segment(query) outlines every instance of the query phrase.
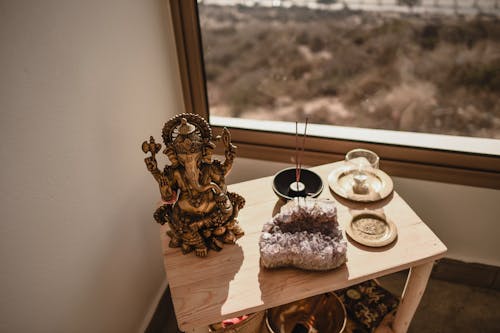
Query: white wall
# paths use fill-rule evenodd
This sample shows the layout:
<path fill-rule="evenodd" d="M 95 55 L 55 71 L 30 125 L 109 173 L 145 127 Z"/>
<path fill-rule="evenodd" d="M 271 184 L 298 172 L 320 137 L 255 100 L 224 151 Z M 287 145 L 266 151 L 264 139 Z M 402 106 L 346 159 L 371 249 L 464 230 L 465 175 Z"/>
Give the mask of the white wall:
<path fill-rule="evenodd" d="M 153 133 L 159 139 L 162 123 L 181 109 L 181 96 L 170 20 L 164 0 L 136 0 L 39 1 L 0 1 L 0 136 L 1 148 L 0 209 L 1 213 L 0 252 L 0 332 L 137 332 L 164 279 L 158 230 L 152 216 L 159 194 L 153 180 L 145 169 L 140 144 Z"/>
<path fill-rule="evenodd" d="M 402 178 L 393 177 L 396 191 L 410 204 L 414 210 L 448 247 L 448 257 L 469 262 L 474 262 L 500 266 L 500 190 L 489 189 Z M 237 158 L 231 174 L 228 178 L 228 182 L 234 183 L 260 177 L 269 176 L 286 167 L 293 166 L 289 164 Z"/>
<path fill-rule="evenodd" d="M 448 257 L 469 262 L 483 263 L 500 267 L 500 190 L 482 188 L 402 178 L 395 178 L 395 188 L 417 213 L 448 247 Z"/>

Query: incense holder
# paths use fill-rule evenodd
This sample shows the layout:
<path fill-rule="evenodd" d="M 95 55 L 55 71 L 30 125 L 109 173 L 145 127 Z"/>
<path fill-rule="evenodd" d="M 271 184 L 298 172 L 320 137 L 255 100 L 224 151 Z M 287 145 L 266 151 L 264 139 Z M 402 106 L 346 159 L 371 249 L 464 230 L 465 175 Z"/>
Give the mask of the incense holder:
<path fill-rule="evenodd" d="M 314 198 L 320 195 L 323 189 L 323 183 L 320 176 L 316 173 L 307 169 L 300 169 L 300 180 L 297 184 L 296 173 L 296 167 L 291 167 L 280 171 L 273 177 L 273 190 L 279 198 L 286 200 L 290 200 L 297 197 L 310 197 Z"/>
<path fill-rule="evenodd" d="M 283 206 L 280 212 L 264 225 L 259 244 L 262 265 L 267 268 L 272 268 L 290 266 L 308 270 L 328 270 L 333 269 L 341 265 L 346 261 L 347 243 L 344 238 L 337 219 L 337 210 L 334 202 L 327 199 L 296 198 Z"/>

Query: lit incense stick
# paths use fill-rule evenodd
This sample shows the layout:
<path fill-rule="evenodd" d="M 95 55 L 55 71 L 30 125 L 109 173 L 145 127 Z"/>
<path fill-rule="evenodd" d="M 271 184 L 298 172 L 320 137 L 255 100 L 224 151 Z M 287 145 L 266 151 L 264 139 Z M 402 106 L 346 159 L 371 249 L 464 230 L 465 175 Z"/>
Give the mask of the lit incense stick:
<path fill-rule="evenodd" d="M 296 122 L 295 143 L 296 148 L 295 151 L 296 173 L 296 179 L 297 185 L 300 181 L 300 177 L 302 165 L 302 162 L 305 146 L 306 133 L 307 133 L 308 118 L 306 117 L 304 132 L 302 140 L 302 145 L 303 146 L 299 147 L 298 138 L 298 122 Z"/>

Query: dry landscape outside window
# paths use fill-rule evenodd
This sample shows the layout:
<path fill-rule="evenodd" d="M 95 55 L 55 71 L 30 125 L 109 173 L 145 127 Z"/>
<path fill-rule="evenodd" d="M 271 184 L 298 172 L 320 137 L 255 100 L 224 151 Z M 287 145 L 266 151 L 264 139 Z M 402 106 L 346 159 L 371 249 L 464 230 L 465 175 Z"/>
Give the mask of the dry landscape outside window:
<path fill-rule="evenodd" d="M 378 0 L 356 3 L 325 0 L 311 1 L 214 1 L 205 0 L 198 3 L 210 115 L 266 120 L 303 121 L 307 116 L 312 123 L 500 139 L 500 27 L 498 2 L 489 0 L 435 0 L 418 2 L 414 0 Z"/>

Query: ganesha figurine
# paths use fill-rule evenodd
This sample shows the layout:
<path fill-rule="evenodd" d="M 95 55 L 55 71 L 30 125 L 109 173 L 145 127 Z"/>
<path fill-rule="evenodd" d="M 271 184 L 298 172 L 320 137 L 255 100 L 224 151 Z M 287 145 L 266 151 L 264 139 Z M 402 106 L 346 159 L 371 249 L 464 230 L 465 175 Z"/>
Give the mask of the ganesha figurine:
<path fill-rule="evenodd" d="M 244 198 L 236 193 L 228 192 L 225 182 L 225 178 L 232 168 L 236 147 L 232 144 L 229 131 L 224 127 L 222 135 L 213 138 L 211 128 L 203 118 L 195 114 L 183 113 L 172 118 L 163 126 L 162 135 L 165 146 L 164 152 L 172 164 L 165 166 L 163 172 L 158 169 L 156 154 L 161 150 L 161 144 L 157 144 L 152 136 L 149 141 L 143 142 L 142 147 L 143 152 L 152 154 L 144 159 L 147 167 L 158 184 L 163 204 L 154 213 L 155 220 L 162 225 L 167 223 L 170 229 L 167 233 L 170 238 L 169 247 L 180 247 L 184 254 L 194 251 L 197 256 L 205 257 L 210 249 L 218 251 L 222 249 L 225 244 L 234 244 L 236 240 L 244 234 L 237 221 L 238 212 L 245 204 Z M 212 158 L 212 154 L 216 146 L 214 142 L 222 141 L 225 151 L 225 158 L 224 162 Z"/>

